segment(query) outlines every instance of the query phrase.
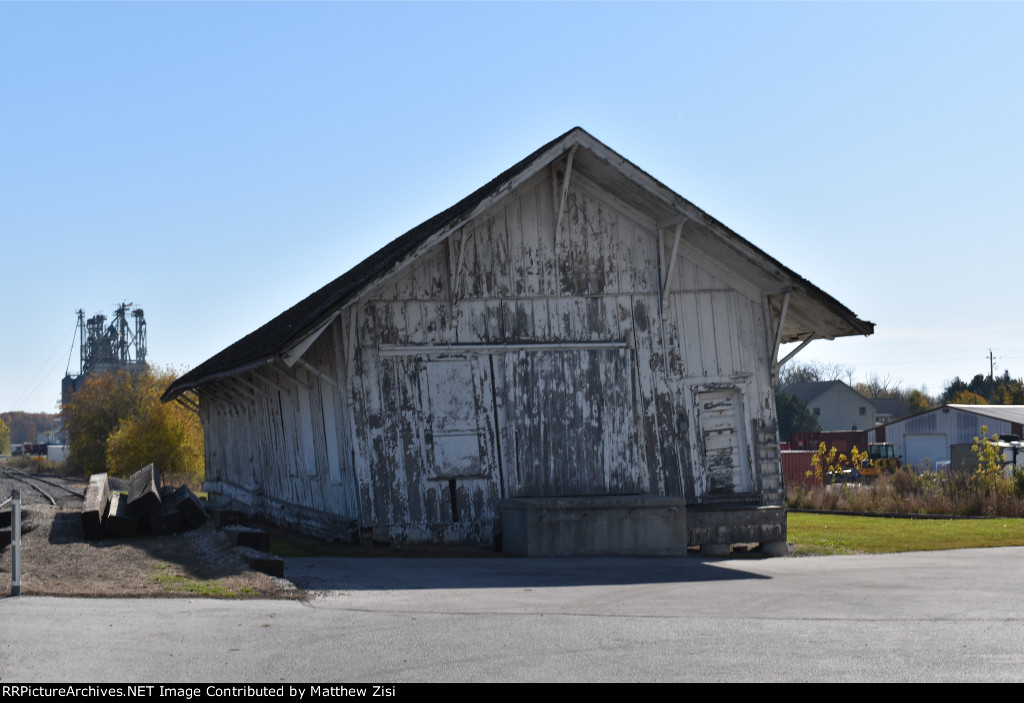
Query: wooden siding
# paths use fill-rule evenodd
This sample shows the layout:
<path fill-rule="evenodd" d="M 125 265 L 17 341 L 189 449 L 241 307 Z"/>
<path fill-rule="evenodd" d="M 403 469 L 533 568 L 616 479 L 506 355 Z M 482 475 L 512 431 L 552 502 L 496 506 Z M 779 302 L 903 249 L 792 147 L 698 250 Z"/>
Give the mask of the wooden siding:
<path fill-rule="evenodd" d="M 209 384 L 200 391 L 200 410 L 206 438 L 207 483 L 231 485 L 239 493 L 270 498 L 282 514 L 302 523 L 300 511 L 288 506 L 302 506 L 312 512 L 338 516 L 343 521 L 357 519 L 351 434 L 345 430 L 349 413 L 338 391 L 337 370 L 331 337 L 327 335 L 313 344 L 303 359 L 320 374 L 301 368 L 288 369 L 281 363 Z"/>
<path fill-rule="evenodd" d="M 491 540 L 502 497 L 629 495 L 681 496 L 692 502 L 760 492 L 761 502 L 781 500 L 781 483 L 770 376 L 771 333 L 761 292 L 694 248 L 684 225 L 676 247 L 673 228 L 658 228 L 654 221 L 572 172 L 559 230 L 557 209 L 564 173 L 549 169 L 533 177 L 485 212 L 370 287 L 348 305 L 291 369 L 281 362 L 204 386 L 201 398 L 211 480 L 294 505 L 357 520 L 364 537 L 383 540 Z M 729 417 L 712 421 L 706 404 L 727 403 Z"/>

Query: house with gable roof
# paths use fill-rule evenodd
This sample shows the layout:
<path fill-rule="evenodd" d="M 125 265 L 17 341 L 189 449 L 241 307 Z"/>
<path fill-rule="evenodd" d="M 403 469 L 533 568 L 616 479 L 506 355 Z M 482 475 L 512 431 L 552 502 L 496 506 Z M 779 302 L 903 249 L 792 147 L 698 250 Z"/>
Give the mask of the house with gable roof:
<path fill-rule="evenodd" d="M 783 387 L 783 390 L 799 398 L 805 403 L 818 420 L 822 431 L 865 431 L 874 427 L 876 423 L 876 410 L 875 401 L 866 398 L 841 380 L 793 383 Z"/>

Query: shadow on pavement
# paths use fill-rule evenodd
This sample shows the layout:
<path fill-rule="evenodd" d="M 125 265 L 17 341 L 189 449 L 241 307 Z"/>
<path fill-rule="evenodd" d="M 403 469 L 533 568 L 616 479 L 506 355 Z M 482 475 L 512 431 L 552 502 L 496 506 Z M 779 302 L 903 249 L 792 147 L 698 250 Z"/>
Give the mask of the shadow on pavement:
<path fill-rule="evenodd" d="M 758 579 L 768 577 L 724 567 L 722 561 L 689 557 L 575 557 L 553 558 L 444 558 L 420 559 L 310 557 L 285 558 L 285 576 L 299 587 L 308 590 L 362 591 L 366 590 L 473 589 L 624 585 Z"/>

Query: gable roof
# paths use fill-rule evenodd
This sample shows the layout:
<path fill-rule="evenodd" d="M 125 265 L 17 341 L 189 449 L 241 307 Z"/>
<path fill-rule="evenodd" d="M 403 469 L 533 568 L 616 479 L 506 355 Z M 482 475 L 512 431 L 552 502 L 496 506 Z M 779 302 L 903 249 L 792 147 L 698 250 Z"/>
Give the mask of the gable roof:
<path fill-rule="evenodd" d="M 715 246 L 729 256 L 730 264 L 773 281 L 775 289 L 791 291 L 782 342 L 799 341 L 814 335 L 820 338 L 872 334 L 874 323 L 863 321 L 842 304 L 674 192 L 577 126 L 540 148 L 456 204 L 406 232 L 333 281 L 174 381 L 161 397 L 166 402 L 207 382 L 260 366 L 282 357 L 295 343 L 326 324 L 335 312 L 369 285 L 416 254 L 420 248 L 440 240 L 506 195 L 521 183 L 574 148 L 574 168 L 611 193 L 655 217 L 659 224 L 687 219 L 697 224 L 687 235 L 701 238 L 701 246 Z"/>
<path fill-rule="evenodd" d="M 877 415 L 889 415 L 895 418 L 900 418 L 905 417 L 910 414 L 908 407 L 900 398 L 894 397 L 890 398 L 873 398 L 868 400 L 875 406 Z"/>
<path fill-rule="evenodd" d="M 839 380 L 832 381 L 806 382 L 788 384 L 780 390 L 796 396 L 805 403 L 809 403 L 834 387 L 841 387 L 858 396 L 874 407 L 875 401 L 865 397 L 847 384 Z"/>
<path fill-rule="evenodd" d="M 951 409 L 1005 422 L 1024 424 L 1024 405 L 984 405 L 962 404 L 944 404 L 937 407 L 915 413 L 911 415 L 893 420 L 876 426 L 887 428 L 904 423 L 929 414 L 941 412 Z"/>
<path fill-rule="evenodd" d="M 1013 423 L 1024 424 L 1024 405 L 979 405 L 957 404 L 948 404 L 948 406 L 944 406 L 986 417 Z"/>

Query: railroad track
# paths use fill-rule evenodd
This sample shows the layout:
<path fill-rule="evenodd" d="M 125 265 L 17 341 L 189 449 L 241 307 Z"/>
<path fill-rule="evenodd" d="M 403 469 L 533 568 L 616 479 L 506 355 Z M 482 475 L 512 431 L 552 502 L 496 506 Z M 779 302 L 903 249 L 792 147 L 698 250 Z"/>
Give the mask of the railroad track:
<path fill-rule="evenodd" d="M 55 507 L 59 504 L 51 490 L 56 489 L 64 491 L 80 498 L 84 498 L 84 492 L 71 488 L 56 481 L 41 477 L 37 475 L 31 475 L 24 471 L 8 467 L 0 467 L 0 474 L 11 482 L 25 485 L 31 490 L 40 494 Z M 49 487 L 44 489 L 43 485 Z"/>

